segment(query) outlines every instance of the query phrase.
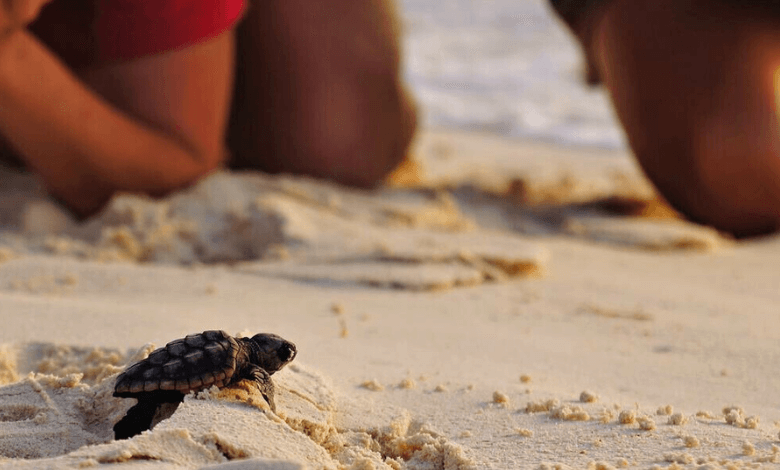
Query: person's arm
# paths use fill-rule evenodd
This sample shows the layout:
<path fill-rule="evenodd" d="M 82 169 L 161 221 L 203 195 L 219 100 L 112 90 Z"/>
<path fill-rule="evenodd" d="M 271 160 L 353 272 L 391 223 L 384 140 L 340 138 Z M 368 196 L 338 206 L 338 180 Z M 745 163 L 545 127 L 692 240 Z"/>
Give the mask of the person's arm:
<path fill-rule="evenodd" d="M 37 39 L 25 30 L 18 30 L 0 40 L 0 131 L 31 169 L 41 176 L 48 190 L 83 216 L 97 211 L 116 191 L 132 191 L 158 195 L 186 185 L 218 166 L 225 157 L 224 138 L 233 72 L 233 32 L 228 32 L 202 43 L 177 50 L 128 62 L 81 72 L 89 87 L 45 48 Z M 102 88 L 100 95 L 92 90 Z"/>

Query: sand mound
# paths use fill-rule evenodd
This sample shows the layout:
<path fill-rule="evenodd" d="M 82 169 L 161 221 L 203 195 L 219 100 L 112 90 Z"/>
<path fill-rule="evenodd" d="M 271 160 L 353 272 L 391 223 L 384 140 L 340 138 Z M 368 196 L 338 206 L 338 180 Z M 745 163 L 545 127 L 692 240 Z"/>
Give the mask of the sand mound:
<path fill-rule="evenodd" d="M 598 242 L 631 248 L 640 248 L 653 251 L 664 251 L 681 249 L 707 252 L 726 246 L 730 243 L 728 239 L 721 235 L 715 230 L 708 227 L 698 226 L 678 220 L 649 219 L 633 218 L 616 218 L 597 213 L 585 214 L 581 213 L 567 217 L 564 223 L 566 233 Z"/>
<path fill-rule="evenodd" d="M 33 178 L 4 170 L 0 177 L 8 183 L 0 196 L 0 217 L 5 227 L 0 233 L 0 261 L 27 254 L 55 254 L 102 261 L 123 261 L 179 264 L 255 262 L 251 269 L 262 274 L 304 281 L 416 290 L 438 290 L 545 273 L 546 251 L 541 243 L 548 237 L 561 235 L 630 248 L 650 250 L 686 250 L 711 251 L 729 243 L 715 231 L 682 221 L 675 213 L 659 203 L 654 191 L 626 155 L 606 155 L 590 151 L 561 151 L 549 146 L 528 144 L 521 147 L 487 136 L 426 132 L 417 141 L 414 156 L 392 175 L 388 187 L 374 191 L 357 190 L 299 177 L 272 177 L 262 174 L 217 172 L 189 189 L 160 200 L 119 194 L 99 216 L 79 224 L 48 199 Z M 63 278 L 53 284 L 68 284 Z"/>
<path fill-rule="evenodd" d="M 6 223 L 0 234 L 0 262 L 29 254 L 56 254 L 91 260 L 182 264 L 254 262 L 244 268 L 259 274 L 303 281 L 415 290 L 438 290 L 543 274 L 546 270 L 545 238 L 564 235 L 634 249 L 711 251 L 729 243 L 715 231 L 682 221 L 668 210 L 659 218 L 655 196 L 638 173 L 619 158 L 549 155 L 540 147 L 537 154 L 513 155 L 515 147 L 473 138 L 464 140 L 466 147 L 478 140 L 482 152 L 490 152 L 487 164 L 464 151 L 457 135 L 424 134 L 417 154 L 422 160 L 444 159 L 433 166 L 439 173 L 422 177 L 419 182 L 372 191 L 355 190 L 305 178 L 277 177 L 248 173 L 216 173 L 189 189 L 160 200 L 120 194 L 97 217 L 80 224 L 46 198 L 32 177 L 6 172 L 1 175 L 10 185 L 0 196 L 0 218 Z M 27 280 L 13 289 L 39 290 L 66 287 L 74 280 Z M 459 150 L 450 156 L 442 146 Z M 560 160 L 555 166 L 548 158 Z"/>
<path fill-rule="evenodd" d="M 418 186 L 454 188 L 469 185 L 495 195 L 507 196 L 517 203 L 530 206 L 555 204 L 560 205 L 583 203 L 614 196 L 643 200 L 655 197 L 654 188 L 641 173 L 634 162 L 623 152 L 586 148 L 568 148 L 524 141 L 521 146 L 510 140 L 488 134 L 441 131 L 419 133 L 414 144 L 413 153 L 416 164 L 408 163 L 398 170 L 402 173 L 393 174 L 391 184 L 400 179 L 399 186 L 410 186 L 415 179 Z M 403 171 L 416 173 L 415 178 L 408 177 Z"/>
<path fill-rule="evenodd" d="M 5 260 L 25 254 L 46 253 L 103 261 L 126 261 L 183 264 L 261 260 L 259 269 L 265 273 L 303 280 L 316 280 L 374 286 L 427 290 L 505 280 L 517 276 L 538 275 L 544 271 L 545 250 L 510 233 L 493 233 L 479 230 L 475 223 L 462 214 L 454 200 L 442 191 L 385 190 L 377 192 L 358 191 L 301 178 L 274 178 L 257 174 L 217 173 L 190 189 L 161 201 L 130 195 L 118 196 L 98 217 L 78 225 L 52 203 L 30 196 L 21 219 L 15 227 L 0 233 L 0 246 L 4 246 Z M 50 284 L 66 284 L 68 280 L 54 280 Z"/>
<path fill-rule="evenodd" d="M 223 390 L 211 389 L 188 397 L 170 418 L 159 423 L 153 430 L 125 441 L 114 441 L 112 427 L 135 401 L 130 399 L 119 399 L 112 396 L 115 377 L 122 368 L 117 363 L 134 361 L 146 356 L 153 348 L 150 344 L 133 354 L 96 348 L 80 348 L 50 344 L 27 344 L 19 346 L 3 345 L 2 358 L 8 383 L 0 388 L 0 456 L 9 460 L 0 462 L 0 468 L 34 463 L 35 467 L 58 468 L 88 467 L 107 464 L 138 464 L 142 466 L 192 468 L 241 461 L 241 466 L 228 465 L 223 468 L 257 468 L 282 469 L 306 468 L 441 469 L 457 470 L 473 467 L 460 448 L 406 413 L 386 426 L 364 429 L 337 429 L 333 422 L 338 412 L 334 388 L 327 379 L 316 372 L 298 364 L 292 365 L 275 375 L 279 415 L 272 413 L 252 383 L 242 382 Z"/>

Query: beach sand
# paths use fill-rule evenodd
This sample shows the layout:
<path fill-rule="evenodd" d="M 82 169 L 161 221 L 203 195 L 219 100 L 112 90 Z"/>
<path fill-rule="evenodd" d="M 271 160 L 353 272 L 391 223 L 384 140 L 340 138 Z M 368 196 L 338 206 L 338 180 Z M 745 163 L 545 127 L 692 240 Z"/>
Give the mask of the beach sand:
<path fill-rule="evenodd" d="M 30 176 L 4 172 L 0 205 L 0 468 L 219 469 L 459 469 L 780 468 L 780 409 L 778 405 L 780 350 L 780 238 L 736 242 L 710 229 L 685 222 L 662 203 L 627 154 L 505 140 L 487 135 L 428 130 L 419 136 L 412 158 L 378 192 L 358 191 L 304 178 L 221 172 L 180 193 L 158 201 L 122 194 L 95 218 L 79 225 L 47 197 Z M 188 396 L 171 418 L 131 440 L 113 441 L 112 427 L 135 401 L 111 397 L 117 373 L 168 341 L 210 328 L 246 336 L 273 331 L 298 345 L 295 362 L 275 375 L 277 413 L 273 413 L 249 383 Z"/>

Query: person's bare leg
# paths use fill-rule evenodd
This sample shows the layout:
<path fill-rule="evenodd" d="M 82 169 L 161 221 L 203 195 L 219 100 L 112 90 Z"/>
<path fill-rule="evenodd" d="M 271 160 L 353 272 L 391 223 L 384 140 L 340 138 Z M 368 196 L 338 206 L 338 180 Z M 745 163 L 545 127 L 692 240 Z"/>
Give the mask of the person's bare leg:
<path fill-rule="evenodd" d="M 415 109 L 401 82 L 397 22 L 390 0 L 271 0 L 254 2 L 238 30 L 238 68 L 229 137 L 234 167 L 259 169 L 270 172 L 289 172 L 309 174 L 359 186 L 369 186 L 378 182 L 404 158 L 415 128 Z"/>
<path fill-rule="evenodd" d="M 632 148 L 644 170 L 663 195 L 673 206 L 692 219 L 740 235 L 753 235 L 777 230 L 780 226 L 780 118 L 778 111 L 778 87 L 780 80 L 780 17 L 776 7 L 745 6 L 750 3 L 705 0 L 611 0 L 589 26 L 582 29 L 593 33 L 580 35 L 590 53 L 591 63 L 609 91 Z"/>

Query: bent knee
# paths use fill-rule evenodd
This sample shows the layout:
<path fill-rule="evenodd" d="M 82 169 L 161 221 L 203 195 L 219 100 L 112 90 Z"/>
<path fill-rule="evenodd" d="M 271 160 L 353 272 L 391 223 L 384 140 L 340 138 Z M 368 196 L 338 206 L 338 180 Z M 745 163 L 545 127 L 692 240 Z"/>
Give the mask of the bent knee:
<path fill-rule="evenodd" d="M 780 230 L 780 113 L 766 102 L 774 99 L 772 86 L 749 82 L 736 89 L 719 93 L 721 104 L 705 112 L 689 113 L 684 124 L 670 119 L 671 126 L 652 121 L 647 122 L 645 128 L 627 127 L 633 135 L 638 158 L 650 177 L 668 200 L 691 219 L 741 237 L 763 234 Z"/>
<path fill-rule="evenodd" d="M 383 95 L 379 94 L 372 97 L 367 94 L 353 97 L 343 96 L 340 102 L 332 101 L 321 109 L 328 111 L 316 114 L 327 117 L 303 130 L 308 149 L 302 157 L 301 165 L 309 165 L 314 175 L 325 177 L 344 184 L 362 187 L 369 187 L 378 184 L 405 158 L 416 127 L 416 109 L 409 95 L 399 86 Z"/>
<path fill-rule="evenodd" d="M 758 235 L 774 232 L 780 229 L 780 153 L 776 143 L 778 133 L 769 131 L 752 133 L 746 132 L 738 137 L 724 139 L 717 130 L 708 136 L 708 140 L 714 141 L 715 147 L 706 146 L 698 150 L 696 157 L 701 191 L 708 199 L 694 208 L 698 220 L 740 237 Z M 726 131 L 721 134 L 728 136 L 730 132 Z"/>
<path fill-rule="evenodd" d="M 692 1 L 659 0 L 655 2 L 612 1 L 594 35 L 593 43 L 597 65 L 631 145 L 644 170 L 666 199 L 691 219 L 743 237 L 780 229 L 780 113 L 778 109 L 780 57 L 780 32 L 757 11 L 742 9 L 725 2 L 714 2 L 708 15 L 689 15 Z M 676 25 L 661 36 L 657 34 L 658 25 Z"/>
<path fill-rule="evenodd" d="M 780 155 L 768 149 L 717 145 L 701 147 L 690 146 L 685 150 L 674 151 L 668 147 L 657 149 L 649 154 L 637 154 L 642 166 L 659 191 L 671 205 L 691 220 L 740 237 L 762 235 L 780 230 Z"/>
<path fill-rule="evenodd" d="M 361 187 L 370 187 L 379 183 L 405 158 L 417 125 L 416 109 L 412 99 L 398 82 L 368 90 L 355 87 L 332 87 L 325 91 L 311 94 L 304 100 L 287 109 L 274 114 L 274 118 L 262 121 L 256 119 L 233 127 L 231 134 L 231 149 L 234 155 L 233 167 L 251 168 L 269 172 L 303 174 L 332 180 L 343 184 Z"/>

